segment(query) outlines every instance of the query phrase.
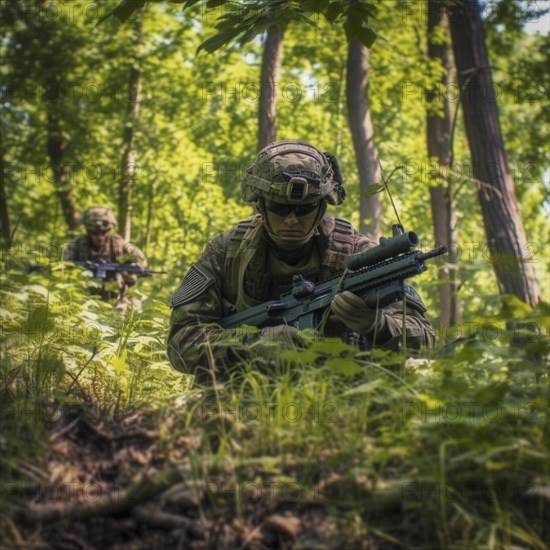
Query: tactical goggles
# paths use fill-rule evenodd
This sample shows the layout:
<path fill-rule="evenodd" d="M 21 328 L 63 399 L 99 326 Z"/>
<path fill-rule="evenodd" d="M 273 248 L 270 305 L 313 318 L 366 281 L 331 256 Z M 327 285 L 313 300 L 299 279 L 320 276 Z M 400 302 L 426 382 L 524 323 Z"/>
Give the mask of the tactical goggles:
<path fill-rule="evenodd" d="M 265 205 L 268 210 L 273 213 L 281 217 L 286 217 L 292 213 L 290 212 L 294 212 L 296 216 L 300 217 L 308 214 L 312 212 L 319 206 L 319 202 L 298 205 L 286 204 L 269 201 L 265 201 Z"/>

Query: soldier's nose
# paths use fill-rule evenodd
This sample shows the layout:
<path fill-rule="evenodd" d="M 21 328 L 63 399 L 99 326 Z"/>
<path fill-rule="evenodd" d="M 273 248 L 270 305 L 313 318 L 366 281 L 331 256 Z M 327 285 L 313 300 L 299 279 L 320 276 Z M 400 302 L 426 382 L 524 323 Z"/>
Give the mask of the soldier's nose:
<path fill-rule="evenodd" d="M 293 226 L 299 223 L 299 219 L 295 212 L 291 211 L 290 213 L 284 220 L 287 225 Z"/>

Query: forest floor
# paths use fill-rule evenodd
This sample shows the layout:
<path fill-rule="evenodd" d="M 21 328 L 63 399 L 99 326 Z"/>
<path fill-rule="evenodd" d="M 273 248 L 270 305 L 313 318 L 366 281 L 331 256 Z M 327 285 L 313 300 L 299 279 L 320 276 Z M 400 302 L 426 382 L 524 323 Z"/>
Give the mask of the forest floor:
<path fill-rule="evenodd" d="M 313 338 L 304 350 L 277 350 L 276 361 L 260 354 L 241 366 L 222 384 L 205 387 L 173 369 L 166 359 L 167 305 L 155 300 L 142 315 L 113 319 L 111 308 L 89 300 L 85 289 L 71 301 L 65 299 L 66 283 L 62 279 L 54 286 L 38 273 L 26 287 L 0 290 L 2 330 L 0 337 L 0 549 L 127 550 L 133 549 L 252 550 L 392 550 L 549 549 L 550 545 L 550 393 L 548 389 L 548 330 L 532 333 L 505 329 L 510 318 L 547 326 L 548 309 L 531 310 L 507 301 L 492 320 L 501 337 L 462 339 L 425 357 L 408 357 L 377 349 L 362 354 L 341 341 Z"/>
<path fill-rule="evenodd" d="M 201 447 L 206 436 L 208 445 L 217 446 L 217 436 L 209 437 L 207 432 L 178 437 L 169 447 L 163 435 L 173 429 L 176 419 L 157 410 L 137 410 L 120 419 L 93 416 L 88 408 L 74 407 L 70 412 L 65 411 L 52 425 L 40 451 L 30 460 L 17 466 L 16 481 L 9 485 L 4 484 L 4 497 L 10 502 L 18 501 L 11 514 L 2 517 L 3 541 L 0 548 L 45 548 L 73 550 L 114 549 L 118 550 L 172 548 L 209 549 L 299 549 L 332 550 L 352 548 L 361 549 L 390 549 L 403 547 L 367 533 L 366 525 L 350 528 L 350 517 L 345 521 L 335 519 L 333 511 L 318 499 L 303 499 L 299 485 L 288 481 L 275 492 L 276 483 L 265 484 L 266 472 L 256 472 L 264 481 L 236 490 L 229 473 L 220 470 L 216 479 L 197 484 L 188 474 L 189 450 Z"/>

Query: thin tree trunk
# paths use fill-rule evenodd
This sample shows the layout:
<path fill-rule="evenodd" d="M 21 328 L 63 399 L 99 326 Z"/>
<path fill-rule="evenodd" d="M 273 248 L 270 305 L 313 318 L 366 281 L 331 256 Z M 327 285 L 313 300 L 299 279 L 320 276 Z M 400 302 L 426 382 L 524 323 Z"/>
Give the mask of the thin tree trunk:
<path fill-rule="evenodd" d="M 6 184 L 6 159 L 2 144 L 0 142 L 0 223 L 0 239 L 1 237 L 3 251 L 8 249 L 11 245 L 12 238 L 11 231 L 11 225 L 7 201 Z"/>
<path fill-rule="evenodd" d="M 374 133 L 368 99 L 368 87 L 369 55 L 368 51 L 356 37 L 349 41 L 348 50 L 346 88 L 346 93 L 349 122 L 356 158 L 359 176 L 360 196 L 360 219 L 359 230 L 363 233 L 368 233 L 377 240 L 380 235 L 381 202 L 379 193 L 369 194 L 369 186 L 381 183 L 381 172 L 378 152 L 374 140 Z"/>
<path fill-rule="evenodd" d="M 488 247 L 491 253 L 492 262 L 501 291 L 513 295 L 534 306 L 540 299 L 540 290 L 532 264 L 525 260 L 529 251 L 512 177 L 509 170 L 499 120 L 480 9 L 478 0 L 452 4 L 449 9 L 449 16 L 454 56 L 458 74 L 465 125 L 473 168 L 473 174 L 476 180 Z"/>
<path fill-rule="evenodd" d="M 156 192 L 156 178 L 152 177 L 149 187 L 147 200 L 146 219 L 145 229 L 144 242 L 143 252 L 147 255 L 147 250 L 149 246 L 151 238 L 152 228 L 153 215 L 154 211 L 154 199 Z"/>
<path fill-rule="evenodd" d="M 59 90 L 63 88 L 66 77 L 64 73 L 66 67 L 50 66 L 60 46 L 54 37 L 55 27 L 51 20 L 41 21 L 30 19 L 30 26 L 34 31 L 41 48 L 40 52 L 41 64 L 51 69 L 40 74 L 39 81 L 44 87 L 45 97 L 53 99 L 44 101 L 46 113 L 46 146 L 56 192 L 60 201 L 64 219 L 69 230 L 75 230 L 79 227 L 80 216 L 76 203 L 72 186 L 70 168 L 66 160 L 67 139 L 65 133 L 69 129 L 62 124 L 65 119 L 62 100 L 57 100 Z"/>
<path fill-rule="evenodd" d="M 259 124 L 258 151 L 276 140 L 276 91 L 280 78 L 282 58 L 284 31 L 277 26 L 271 26 L 268 30 L 262 57 L 259 110 L 258 115 Z"/>
<path fill-rule="evenodd" d="M 140 15 L 134 26 L 133 46 L 135 54 L 129 73 L 129 84 L 126 122 L 123 133 L 123 152 L 121 162 L 121 176 L 119 185 L 118 210 L 119 233 L 124 239 L 129 240 L 131 235 L 131 204 L 132 184 L 137 168 L 137 152 L 135 148 L 135 132 L 139 117 L 139 108 L 141 81 L 141 73 L 137 56 L 137 50 L 142 41 L 142 20 Z"/>
<path fill-rule="evenodd" d="M 47 104 L 47 149 L 50 161 L 54 181 L 58 196 L 60 200 L 65 221 L 70 230 L 76 230 L 79 223 L 79 214 L 75 204 L 74 195 L 70 175 L 70 170 L 68 165 L 65 161 L 65 154 L 66 144 L 58 114 L 56 111 L 56 104 Z"/>
<path fill-rule="evenodd" d="M 448 95 L 445 91 L 449 89 L 451 66 L 449 44 L 434 40 L 435 33 L 441 25 L 446 24 L 444 17 L 445 12 L 440 0 L 428 0 L 427 34 L 428 38 L 428 56 L 430 60 L 438 60 L 445 69 L 440 80 L 440 89 L 430 90 L 426 93 L 427 107 L 427 142 L 429 161 L 438 164 L 431 174 L 431 183 L 436 185 L 430 185 L 430 195 L 435 242 L 437 246 L 446 245 L 449 251 L 448 262 L 438 269 L 439 288 L 439 322 L 442 329 L 459 322 L 461 318 L 461 305 L 458 297 L 459 273 L 457 254 L 457 223 L 454 213 L 451 184 L 447 176 L 452 159 L 451 142 L 451 110 Z"/>

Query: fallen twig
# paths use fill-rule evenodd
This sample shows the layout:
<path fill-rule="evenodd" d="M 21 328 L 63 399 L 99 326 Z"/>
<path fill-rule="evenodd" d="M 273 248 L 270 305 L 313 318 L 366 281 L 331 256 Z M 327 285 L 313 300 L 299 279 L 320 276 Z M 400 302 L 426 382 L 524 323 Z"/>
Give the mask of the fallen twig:
<path fill-rule="evenodd" d="M 28 508 L 18 508 L 15 515 L 29 523 L 50 523 L 64 519 L 80 519 L 95 516 L 105 516 L 121 514 L 157 496 L 182 479 L 182 475 L 179 470 L 170 466 L 153 477 L 145 475 L 127 490 L 100 497 L 93 503 L 73 503 L 67 502 L 50 505 L 41 505 L 31 504 Z"/>

